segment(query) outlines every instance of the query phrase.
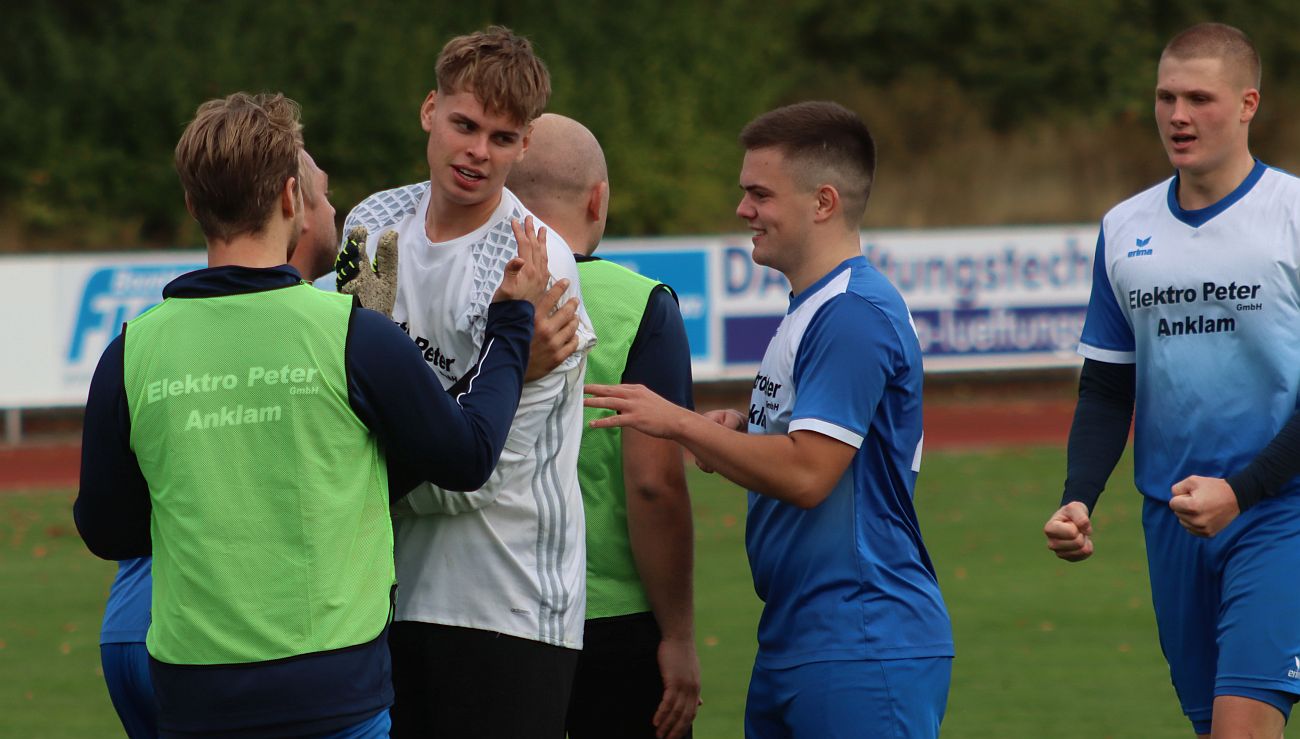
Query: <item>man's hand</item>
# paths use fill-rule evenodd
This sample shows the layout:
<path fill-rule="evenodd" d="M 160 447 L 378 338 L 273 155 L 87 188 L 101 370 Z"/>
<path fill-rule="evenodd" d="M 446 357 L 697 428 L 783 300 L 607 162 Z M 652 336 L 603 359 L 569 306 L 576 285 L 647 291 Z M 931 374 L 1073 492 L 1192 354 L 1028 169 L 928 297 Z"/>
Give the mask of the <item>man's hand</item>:
<path fill-rule="evenodd" d="M 1087 508 L 1083 502 L 1074 501 L 1060 508 L 1047 522 L 1044 527 L 1044 532 L 1047 538 L 1048 547 L 1060 558 L 1070 562 L 1082 561 L 1093 554 L 1093 544 L 1091 538 L 1092 528 Z"/>
<path fill-rule="evenodd" d="M 1240 511 L 1236 496 L 1230 485 L 1222 478 L 1201 477 L 1193 475 L 1186 478 L 1171 487 L 1173 496 L 1169 504 L 1182 526 L 1194 535 L 1205 537 L 1213 537 L 1239 515 Z"/>
<path fill-rule="evenodd" d="M 387 230 L 380 236 L 375 263 L 371 265 L 366 249 L 368 233 L 366 228 L 358 226 L 349 231 L 344 248 L 336 258 L 335 265 L 337 290 L 341 293 L 355 296 L 364 307 L 380 312 L 391 318 L 397 289 L 398 251 L 398 241 L 396 231 Z"/>
<path fill-rule="evenodd" d="M 544 227 L 535 232 L 532 216 L 528 216 L 522 225 L 516 218 L 510 221 L 518 247 L 518 254 L 506 265 L 501 283 L 493 297 L 493 302 L 508 300 L 526 300 L 533 303 L 536 311 L 545 294 L 550 275 L 548 269 L 547 232 Z"/>
<path fill-rule="evenodd" d="M 731 430 L 744 432 L 748 425 L 748 420 L 743 413 L 734 409 L 717 409 L 701 413 L 704 417 L 722 426 Z M 703 462 L 688 451 L 685 452 L 701 471 L 711 474 L 715 472 L 713 468 Z"/>
<path fill-rule="evenodd" d="M 541 378 L 563 362 L 577 349 L 579 342 L 577 335 L 579 321 L 577 315 L 579 300 L 574 296 L 557 309 L 557 304 L 570 284 L 568 279 L 560 279 L 546 292 L 541 301 L 536 307 L 534 331 L 529 357 L 529 363 L 524 376 L 525 383 Z"/>
<path fill-rule="evenodd" d="M 679 431 L 683 420 L 695 415 L 692 411 L 686 410 L 659 396 L 642 385 L 629 384 L 615 385 L 603 385 L 589 384 L 584 386 L 584 393 L 595 397 L 584 399 L 584 406 L 613 410 L 617 414 L 595 419 L 589 425 L 593 428 L 629 427 L 658 438 L 673 438 Z"/>
<path fill-rule="evenodd" d="M 698 658 L 693 640 L 689 639 L 676 640 L 664 639 L 659 644 L 657 658 L 664 684 L 664 694 L 652 720 L 658 739 L 679 739 L 690 729 L 700 703 L 700 686 L 701 682 Z"/>

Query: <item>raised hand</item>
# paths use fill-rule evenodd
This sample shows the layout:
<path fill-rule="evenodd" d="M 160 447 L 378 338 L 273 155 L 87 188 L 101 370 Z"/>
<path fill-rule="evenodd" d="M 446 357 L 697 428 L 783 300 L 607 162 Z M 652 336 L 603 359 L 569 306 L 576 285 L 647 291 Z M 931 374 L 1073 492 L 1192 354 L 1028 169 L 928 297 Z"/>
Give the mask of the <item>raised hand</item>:
<path fill-rule="evenodd" d="M 398 242 L 396 231 L 387 230 L 380 236 L 375 263 L 371 265 L 366 249 L 368 230 L 358 225 L 348 232 L 345 244 L 335 261 L 336 283 L 339 292 L 357 297 L 362 306 L 382 313 L 391 318 L 397 290 Z"/>
<path fill-rule="evenodd" d="M 505 300 L 528 300 L 537 309 L 545 295 L 549 279 L 548 256 L 546 244 L 547 230 L 543 227 L 535 231 L 532 216 L 528 216 L 522 225 L 517 219 L 510 220 L 518 247 L 518 255 L 506 265 L 501 283 L 494 295 L 493 302 Z"/>
<path fill-rule="evenodd" d="M 585 407 L 613 410 L 617 414 L 594 419 L 588 425 L 593 428 L 629 427 L 646 434 L 660 438 L 673 438 L 680 431 L 683 420 L 695 416 L 694 412 L 682 408 L 663 398 L 642 385 L 634 384 L 606 385 L 589 384 L 584 386 L 584 393 L 593 396 L 583 400 Z"/>
<path fill-rule="evenodd" d="M 577 335 L 579 321 L 577 315 L 579 300 L 571 297 L 562 307 L 556 307 L 569 285 L 569 279 L 560 279 L 545 293 L 540 303 L 536 306 L 533 339 L 530 349 L 529 362 L 524 378 L 526 382 L 541 378 L 563 362 L 577 349 L 579 342 Z"/>
<path fill-rule="evenodd" d="M 1076 501 L 1063 506 L 1050 517 L 1044 528 L 1048 546 L 1059 558 L 1072 562 L 1081 561 L 1093 554 L 1093 544 L 1091 539 L 1092 529 L 1087 507 L 1084 503 Z"/>

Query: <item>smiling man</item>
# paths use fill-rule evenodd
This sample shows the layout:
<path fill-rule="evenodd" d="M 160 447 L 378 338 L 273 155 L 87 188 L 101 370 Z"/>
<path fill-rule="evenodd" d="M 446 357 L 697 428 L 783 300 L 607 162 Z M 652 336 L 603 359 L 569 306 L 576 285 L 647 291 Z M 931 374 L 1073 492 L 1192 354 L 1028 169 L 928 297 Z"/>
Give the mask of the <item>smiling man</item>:
<path fill-rule="evenodd" d="M 581 392 L 586 350 L 595 340 L 584 310 L 578 309 L 578 350 L 541 378 L 527 382 L 498 467 L 486 485 L 467 494 L 422 484 L 394 509 L 398 595 L 391 636 L 394 682 L 393 736 L 401 737 L 560 737 L 582 638 L 585 590 L 584 519 L 576 470 L 582 419 Z M 532 121 L 543 112 L 550 93 L 549 74 L 527 40 L 500 26 L 450 40 L 437 58 L 437 86 L 420 105 L 419 120 L 426 133 L 430 181 L 373 194 L 348 215 L 344 233 L 359 225 L 369 228 L 371 254 L 382 231 L 392 228 L 400 238 L 396 296 L 392 318 L 410 336 L 445 387 L 459 383 L 484 341 L 485 319 L 494 284 L 518 248 L 509 223 L 531 214 L 504 185 L 508 172 L 527 152 Z M 566 298 L 577 297 L 578 273 L 570 247 L 553 231 L 547 241 L 552 276 L 568 287 Z M 513 696 L 511 710 L 501 710 L 501 690 Z"/>
<path fill-rule="evenodd" d="M 671 403 L 639 385 L 589 385 L 587 405 L 619 412 L 592 422 L 591 427 L 624 427 L 680 442 L 701 464 L 749 490 L 746 544 L 756 592 L 764 602 L 745 716 L 746 737 L 937 737 L 946 705 L 953 652 L 951 628 L 934 569 L 921 538 L 912 496 L 920 464 L 922 365 L 920 347 L 902 296 L 862 255 L 858 229 L 874 178 L 876 146 L 859 116 L 834 103 L 807 102 L 776 109 L 750 122 L 740 136 L 746 151 L 739 179 L 743 194 L 736 213 L 753 231 L 753 261 L 783 272 L 792 286 L 789 309 L 768 346 L 753 387 L 746 434 L 743 413 L 730 411 L 701 416 Z"/>
<path fill-rule="evenodd" d="M 1238 29 L 1209 22 L 1192 27 L 1169 41 L 1158 63 L 1154 108 L 1158 131 L 1176 175 L 1115 207 L 1103 219 L 1095 259 L 1093 290 L 1078 352 L 1085 357 L 1068 451 L 1068 470 L 1061 507 L 1044 526 L 1049 548 L 1066 561 L 1081 561 L 1094 553 L 1090 515 L 1127 442 L 1130 419 L 1135 421 L 1135 485 L 1144 496 L 1143 522 L 1160 640 L 1181 705 L 1199 736 L 1279 738 L 1299 691 L 1300 593 L 1293 585 L 1300 559 L 1300 269 L 1300 180 L 1254 160 L 1248 146 L 1249 126 L 1260 105 L 1260 59 L 1249 39 Z"/>

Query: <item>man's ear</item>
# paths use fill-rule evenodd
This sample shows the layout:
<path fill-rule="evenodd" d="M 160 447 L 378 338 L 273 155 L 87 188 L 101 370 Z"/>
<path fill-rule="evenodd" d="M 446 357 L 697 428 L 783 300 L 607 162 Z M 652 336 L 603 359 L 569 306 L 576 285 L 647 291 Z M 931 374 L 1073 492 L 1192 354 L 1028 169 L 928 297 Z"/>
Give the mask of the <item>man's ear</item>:
<path fill-rule="evenodd" d="M 840 196 L 836 188 L 828 183 L 819 186 L 815 192 L 816 206 L 814 214 L 814 222 L 823 223 L 839 215 L 842 209 Z"/>
<path fill-rule="evenodd" d="M 288 220 L 292 220 L 298 212 L 303 209 L 303 202 L 301 189 L 297 177 L 288 177 L 285 182 L 279 197 L 282 215 Z"/>
<path fill-rule="evenodd" d="M 590 191 L 585 211 L 587 220 L 593 223 L 598 222 L 602 217 L 607 206 L 609 186 L 607 181 L 602 180 L 592 187 Z"/>
<path fill-rule="evenodd" d="M 433 118 L 436 106 L 437 98 L 437 90 L 431 90 L 422 103 L 419 110 L 419 115 L 422 129 L 426 132 L 431 132 L 433 127 Z"/>
<path fill-rule="evenodd" d="M 1258 89 L 1250 88 L 1244 92 L 1242 99 L 1241 122 L 1248 123 L 1253 120 L 1258 110 L 1260 99 L 1260 95 Z"/>
<path fill-rule="evenodd" d="M 531 121 L 525 128 L 521 141 L 521 148 L 519 153 L 514 160 L 516 163 L 522 160 L 526 155 L 530 145 L 534 125 Z"/>
<path fill-rule="evenodd" d="M 190 216 L 196 220 L 198 220 L 193 207 L 190 195 L 187 191 L 186 193 L 185 191 L 184 198 L 186 209 Z"/>

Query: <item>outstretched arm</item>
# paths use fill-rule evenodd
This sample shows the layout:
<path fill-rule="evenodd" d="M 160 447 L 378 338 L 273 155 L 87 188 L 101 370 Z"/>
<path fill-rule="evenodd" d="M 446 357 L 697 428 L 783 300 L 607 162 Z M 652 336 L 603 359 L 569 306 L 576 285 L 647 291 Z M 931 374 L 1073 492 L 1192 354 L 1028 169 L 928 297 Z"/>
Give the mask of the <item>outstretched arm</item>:
<path fill-rule="evenodd" d="M 803 508 L 815 507 L 827 497 L 857 452 L 853 446 L 813 431 L 796 431 L 789 434 L 746 434 L 728 429 L 710 419 L 672 404 L 640 385 L 587 385 L 584 391 L 594 396 L 584 401 L 587 406 L 614 410 L 618 414 L 592 421 L 592 428 L 629 427 L 653 436 L 677 441 L 692 453 L 702 465 L 713 469 L 742 487 Z"/>

